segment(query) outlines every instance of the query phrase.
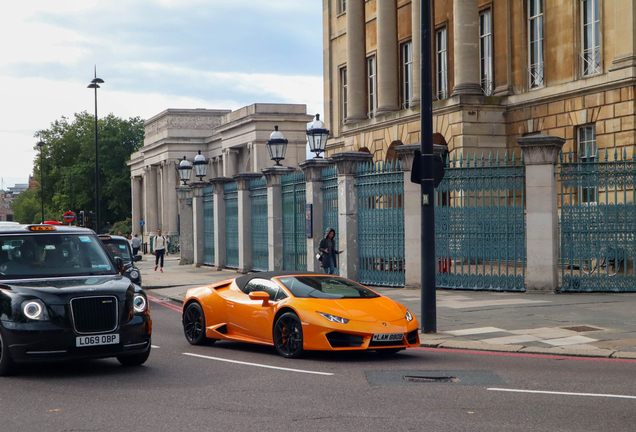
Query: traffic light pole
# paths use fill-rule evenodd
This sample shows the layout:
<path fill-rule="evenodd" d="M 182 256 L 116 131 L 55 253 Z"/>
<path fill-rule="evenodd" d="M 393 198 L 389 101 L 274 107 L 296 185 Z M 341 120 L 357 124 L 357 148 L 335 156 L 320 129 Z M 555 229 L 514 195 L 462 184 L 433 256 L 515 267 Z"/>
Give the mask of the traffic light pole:
<path fill-rule="evenodd" d="M 437 329 L 436 320 L 435 247 L 434 189 L 434 159 L 432 138 L 433 132 L 432 109 L 432 94 L 431 47 L 432 43 L 431 12 L 431 0 L 421 0 L 421 53 L 420 57 L 421 77 L 421 133 L 420 137 L 421 145 L 422 168 L 421 193 L 422 197 L 421 208 L 421 298 L 421 329 L 423 333 L 436 333 Z"/>

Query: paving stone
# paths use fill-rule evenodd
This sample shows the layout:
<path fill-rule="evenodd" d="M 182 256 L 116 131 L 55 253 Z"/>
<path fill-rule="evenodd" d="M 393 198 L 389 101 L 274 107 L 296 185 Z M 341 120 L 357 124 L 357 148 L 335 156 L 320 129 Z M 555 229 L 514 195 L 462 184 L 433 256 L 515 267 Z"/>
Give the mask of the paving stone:
<path fill-rule="evenodd" d="M 551 345 L 556 346 L 562 346 L 573 345 L 584 344 L 597 341 L 597 339 L 590 338 L 585 336 L 571 336 L 569 337 L 553 339 L 545 339 L 544 342 Z"/>
<path fill-rule="evenodd" d="M 471 328 L 459 330 L 455 330 L 444 332 L 446 333 L 458 336 L 472 335 L 499 332 L 505 332 L 506 330 L 500 328 L 494 327 L 481 327 L 479 328 Z"/>
<path fill-rule="evenodd" d="M 555 347 L 526 347 L 519 350 L 520 353 L 541 354 L 545 354 L 569 356 L 592 357 L 597 357 L 608 358 L 616 351 L 607 349 L 578 349 Z"/>
<path fill-rule="evenodd" d="M 503 345 L 514 344 L 518 344 L 533 341 L 539 341 L 542 339 L 535 336 L 529 335 L 511 335 L 513 336 L 500 337 L 496 338 L 482 339 L 479 341 L 491 344 L 498 344 Z"/>
<path fill-rule="evenodd" d="M 517 352 L 524 347 L 521 345 L 501 345 L 489 344 L 481 342 L 473 341 L 448 341 L 444 343 L 439 345 L 440 348 L 463 349 L 467 349 L 488 351 Z"/>
<path fill-rule="evenodd" d="M 612 358 L 627 359 L 636 359 L 636 352 L 635 352 L 615 351 L 611 356 Z"/>

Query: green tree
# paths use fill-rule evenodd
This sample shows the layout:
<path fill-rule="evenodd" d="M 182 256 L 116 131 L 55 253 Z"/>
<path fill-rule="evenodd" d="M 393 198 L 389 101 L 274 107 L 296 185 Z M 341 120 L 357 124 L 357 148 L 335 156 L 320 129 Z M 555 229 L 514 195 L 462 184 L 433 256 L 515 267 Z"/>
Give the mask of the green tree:
<path fill-rule="evenodd" d="M 36 133 L 46 144 L 43 148 L 43 161 L 41 167 L 39 151 L 34 161 L 34 177 L 39 182 L 44 172 L 44 188 L 45 218 L 61 221 L 64 213 L 69 210 L 77 212 L 83 210 L 87 213 L 95 210 L 95 161 L 94 116 L 85 112 L 76 114 L 71 122 L 65 116 L 51 123 L 50 128 Z M 126 163 L 133 152 L 137 151 L 142 144 L 144 136 L 144 121 L 138 117 L 125 120 L 110 114 L 106 117 L 98 119 L 99 149 L 100 220 L 102 225 L 124 220 L 131 215 L 131 201 L 130 170 Z M 13 206 L 14 214 L 24 217 L 24 221 L 39 222 L 40 194 L 38 190 L 27 194 L 23 199 L 17 198 Z M 37 214 L 33 215 L 33 201 L 37 202 Z"/>

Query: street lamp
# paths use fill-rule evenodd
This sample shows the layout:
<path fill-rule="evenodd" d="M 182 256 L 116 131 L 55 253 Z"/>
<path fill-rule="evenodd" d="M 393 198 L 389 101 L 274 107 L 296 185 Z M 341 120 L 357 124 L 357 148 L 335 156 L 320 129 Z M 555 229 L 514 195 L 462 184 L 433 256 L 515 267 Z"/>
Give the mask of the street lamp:
<path fill-rule="evenodd" d="M 187 185 L 187 181 L 190 180 L 191 173 L 192 169 L 192 167 L 188 161 L 186 160 L 186 156 L 184 156 L 182 161 L 180 163 L 178 168 L 180 179 L 183 183 L 184 186 Z"/>
<path fill-rule="evenodd" d="M 98 85 L 104 83 L 104 80 L 96 77 L 96 66 L 95 68 L 95 77 L 87 87 L 94 89 L 95 101 L 95 170 L 95 197 L 96 219 L 96 232 L 100 233 L 99 232 L 100 222 L 100 212 L 99 189 L 99 173 L 98 130 L 97 101 L 97 89 L 101 87 Z"/>
<path fill-rule="evenodd" d="M 202 155 L 200 149 L 197 155 L 194 160 L 193 165 L 195 176 L 199 177 L 199 181 L 203 181 L 203 177 L 207 176 L 206 175 L 207 169 L 207 162 L 204 156 Z"/>
<path fill-rule="evenodd" d="M 288 142 L 288 140 L 284 138 L 282 133 L 278 131 L 278 126 L 275 126 L 275 131 L 270 135 L 270 139 L 266 143 L 270 156 L 271 160 L 275 161 L 277 166 L 281 166 L 280 161 L 281 160 L 285 159 L 285 155 Z"/>
<path fill-rule="evenodd" d="M 40 178 L 41 200 L 41 207 L 42 221 L 42 225 L 44 222 L 44 200 L 43 179 L 43 148 L 45 144 L 41 139 L 41 137 L 40 136 L 40 141 L 36 144 L 40 149 L 40 154 L 41 158 L 40 165 Z"/>
<path fill-rule="evenodd" d="M 320 153 L 324 152 L 326 147 L 326 143 L 329 135 L 329 131 L 326 127 L 324 123 L 320 121 L 319 114 L 316 114 L 316 120 L 311 124 L 306 133 L 310 149 L 310 151 L 316 153 L 315 158 L 321 158 Z"/>

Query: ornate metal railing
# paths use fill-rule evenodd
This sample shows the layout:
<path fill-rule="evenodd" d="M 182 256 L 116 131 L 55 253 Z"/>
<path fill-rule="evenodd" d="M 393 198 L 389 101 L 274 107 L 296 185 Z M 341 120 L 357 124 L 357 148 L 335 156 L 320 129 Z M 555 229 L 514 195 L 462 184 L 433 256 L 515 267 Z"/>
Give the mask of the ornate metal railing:
<path fill-rule="evenodd" d="M 601 64 L 600 47 L 595 47 L 583 51 L 580 55 L 581 65 L 581 72 L 583 76 L 591 75 L 596 74 L 601 72 Z"/>
<path fill-rule="evenodd" d="M 251 243 L 252 265 L 251 271 L 267 271 L 269 267 L 268 230 L 268 208 L 266 178 L 251 180 L 250 185 L 251 215 Z"/>
<path fill-rule="evenodd" d="M 238 195 L 237 184 L 234 182 L 224 183 L 225 216 L 226 230 L 226 268 L 238 268 L 239 264 L 238 223 Z"/>
<path fill-rule="evenodd" d="M 303 170 L 282 176 L 282 201 L 283 213 L 282 217 L 283 239 L 283 270 L 307 270 L 307 244 L 305 232 L 305 211 L 306 195 L 305 178 Z"/>
<path fill-rule="evenodd" d="M 438 288 L 485 290 L 525 291 L 525 223 L 524 212 L 525 200 L 524 189 L 525 175 L 523 156 L 518 161 L 514 152 L 509 161 L 507 152 L 501 161 L 498 152 L 494 161 L 491 154 L 488 159 L 473 157 L 447 159 L 445 176 L 435 192 L 435 229 L 436 253 L 438 260 L 436 283 Z"/>
<path fill-rule="evenodd" d="M 531 65 L 527 70 L 529 83 L 529 88 L 535 88 L 544 86 L 544 65 L 543 62 Z"/>
<path fill-rule="evenodd" d="M 322 170 L 322 184 L 321 189 L 322 193 L 323 213 L 323 225 L 321 233 L 314 233 L 314 236 L 323 236 L 327 228 L 333 228 L 338 234 L 338 183 L 336 167 L 333 165 Z M 336 249 L 338 249 L 338 242 L 337 237 L 334 240 L 336 245 Z M 335 274 L 339 274 L 339 267 L 335 267 Z"/>
<path fill-rule="evenodd" d="M 359 281 L 365 284 L 381 286 L 404 286 L 405 282 L 404 210 L 404 175 L 401 169 L 401 162 L 391 162 L 365 163 L 359 164 L 355 175 L 357 179 L 358 221 L 359 275 Z"/>
<path fill-rule="evenodd" d="M 571 151 L 566 155 L 562 154 L 559 173 L 560 187 L 560 229 L 561 291 L 581 292 L 636 292 L 636 159 L 633 152 L 630 157 L 624 147 L 621 152 L 614 147 L 612 161 L 606 148 L 600 160 L 598 149 L 594 155 L 573 155 Z"/>
<path fill-rule="evenodd" d="M 214 231 L 214 200 L 213 187 L 208 185 L 203 191 L 204 230 L 204 265 L 215 265 Z"/>

